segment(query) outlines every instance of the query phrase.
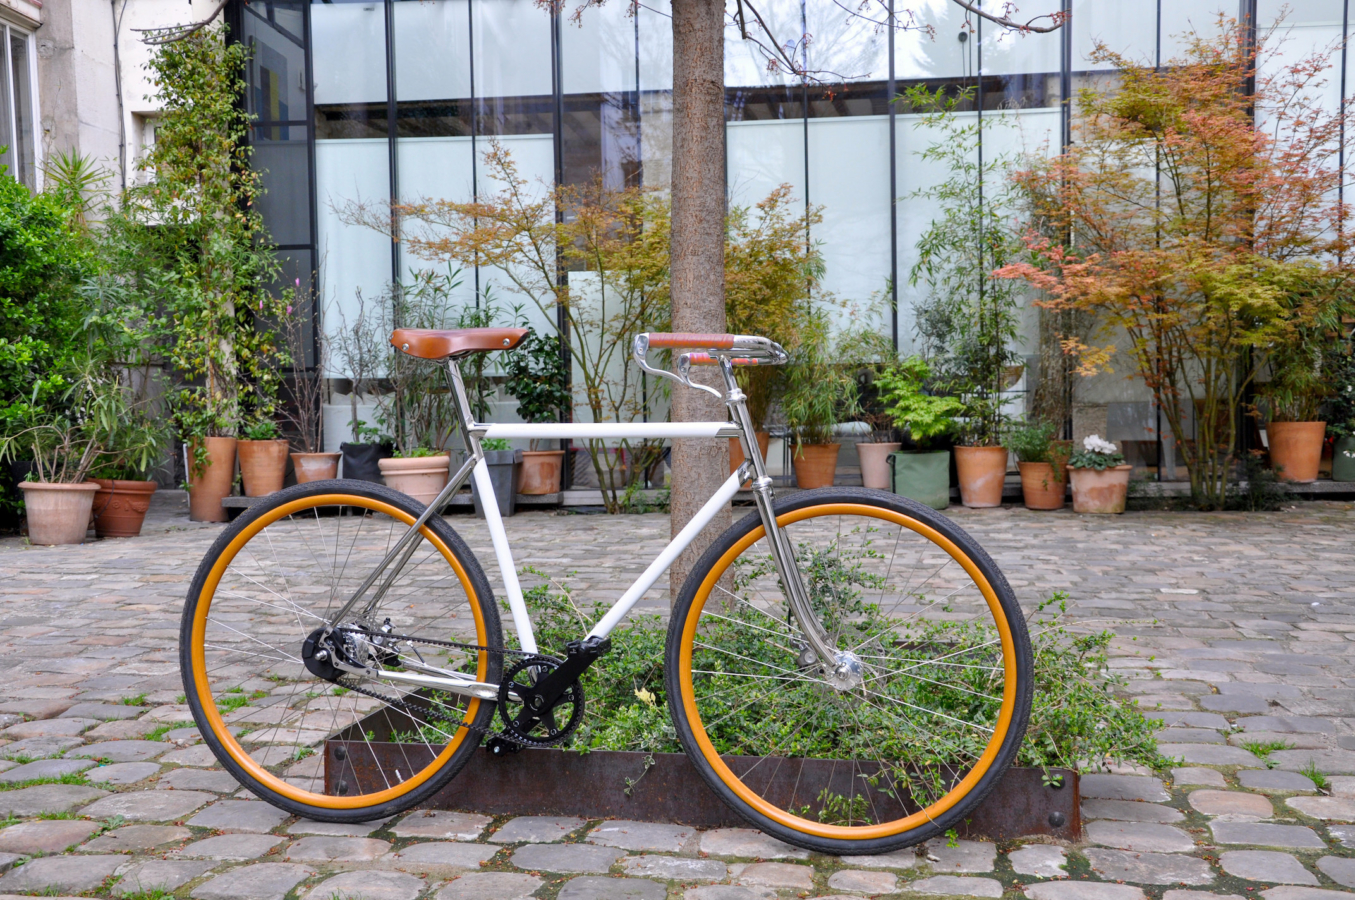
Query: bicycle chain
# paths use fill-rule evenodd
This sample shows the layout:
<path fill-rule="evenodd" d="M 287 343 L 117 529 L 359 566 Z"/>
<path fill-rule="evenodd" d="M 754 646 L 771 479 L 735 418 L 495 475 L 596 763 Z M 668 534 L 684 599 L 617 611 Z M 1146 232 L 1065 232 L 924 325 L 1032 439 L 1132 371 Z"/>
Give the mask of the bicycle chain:
<path fill-rule="evenodd" d="M 378 632 L 379 636 L 397 641 L 408 641 L 458 649 L 481 651 L 503 655 L 521 656 L 526 659 L 541 658 L 558 665 L 560 660 L 527 651 L 487 647 L 463 643 L 382 633 Z M 493 731 L 490 727 L 474 725 L 463 721 L 458 724 L 458 730 L 462 728 L 473 734 L 478 734 L 483 738 L 498 738 L 518 745 L 541 747 L 554 747 L 558 742 L 540 741 L 526 736 L 510 735 L 500 731 Z M 398 698 L 389 696 L 354 683 L 348 683 L 343 679 L 353 677 L 346 674 L 338 683 L 344 688 L 382 701 L 399 709 L 417 721 L 417 714 L 424 712 Z M 369 639 L 374 635 L 370 631 L 348 628 L 334 628 L 335 632 L 357 634 Z"/>

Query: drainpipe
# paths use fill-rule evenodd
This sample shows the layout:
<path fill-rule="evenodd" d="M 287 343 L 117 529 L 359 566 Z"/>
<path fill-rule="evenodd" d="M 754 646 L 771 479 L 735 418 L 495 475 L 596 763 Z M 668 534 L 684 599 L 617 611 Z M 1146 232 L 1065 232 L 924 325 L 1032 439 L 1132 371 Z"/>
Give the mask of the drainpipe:
<path fill-rule="evenodd" d="M 122 93 L 121 78 L 119 37 L 121 17 L 118 12 L 118 0 L 110 0 L 110 6 L 113 22 L 113 38 L 114 82 L 117 101 L 119 142 L 118 147 L 118 167 L 120 183 L 120 195 L 126 191 L 127 185 L 126 158 L 126 132 L 124 102 Z M 126 7 L 124 2 L 123 12 Z"/>

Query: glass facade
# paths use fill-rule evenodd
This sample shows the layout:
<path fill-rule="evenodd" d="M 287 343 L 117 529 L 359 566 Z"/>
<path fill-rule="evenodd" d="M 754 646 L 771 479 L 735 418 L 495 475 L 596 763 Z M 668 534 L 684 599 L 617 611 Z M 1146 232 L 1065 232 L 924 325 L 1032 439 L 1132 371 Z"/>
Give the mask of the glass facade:
<path fill-rule="evenodd" d="M 633 16 L 620 1 L 585 11 L 579 22 L 546 13 L 531 0 L 232 0 L 237 33 L 256 45 L 250 75 L 256 165 L 267 171 L 264 217 L 297 273 L 315 269 L 325 318 L 353 309 L 355 295 L 374 296 L 428 262 L 404 254 L 386 235 L 344 221 L 352 204 L 439 198 L 467 200 L 493 190 L 479 161 L 491 137 L 511 150 L 521 173 L 536 185 L 577 184 L 599 177 L 608 185 L 666 186 L 670 171 L 672 42 L 666 0 L 642 4 Z M 731 11 L 726 37 L 727 186 L 731 203 L 751 206 L 783 182 L 791 185 L 798 200 L 822 208 L 823 220 L 812 235 L 826 256 L 826 291 L 860 306 L 873 301 L 883 310 L 882 325 L 905 351 L 914 343 L 911 310 L 919 295 L 909 282 L 918 240 L 936 211 L 918 193 L 945 176 L 917 155 L 937 138 L 908 107 L 888 101 L 913 85 L 975 91 L 964 113 L 981 123 L 981 153 L 1059 152 L 1070 138 L 1070 95 L 1106 74 L 1089 56 L 1099 44 L 1149 64 L 1164 64 L 1196 33 L 1216 29 L 1219 16 L 1252 17 L 1265 27 L 1281 13 L 1280 0 L 1021 0 L 1019 18 L 1070 11 L 1070 25 L 1051 34 L 1016 33 L 982 20 L 949 0 L 897 1 L 896 16 L 916 27 L 894 31 L 848 13 L 844 5 L 806 0 L 767 0 L 758 11 L 823 84 L 770 70 L 759 48 L 741 38 Z M 1311 0 L 1288 11 L 1281 58 L 1329 44 L 1340 63 L 1324 89 L 1333 107 L 1342 97 L 1347 0 Z M 493 272 L 461 273 L 465 296 L 496 281 Z"/>

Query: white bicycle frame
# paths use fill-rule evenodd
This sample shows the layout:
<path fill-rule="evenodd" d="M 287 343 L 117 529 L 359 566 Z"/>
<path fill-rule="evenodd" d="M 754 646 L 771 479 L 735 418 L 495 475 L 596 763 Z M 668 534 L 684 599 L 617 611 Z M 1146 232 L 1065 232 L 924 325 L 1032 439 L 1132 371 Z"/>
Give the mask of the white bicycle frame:
<path fill-rule="evenodd" d="M 605 639 L 719 511 L 727 506 L 745 481 L 751 480 L 753 497 L 768 536 L 774 562 L 806 641 L 830 670 L 841 662 L 813 617 L 794 555 L 772 512 L 772 483 L 758 448 L 744 396 L 733 376 L 734 365 L 781 364 L 786 358 L 780 347 L 764 338 L 736 336 L 734 349 L 685 352 L 677 356 L 677 373 L 651 367 L 647 360 L 649 334 L 636 337 L 633 354 L 643 370 L 691 388 L 707 391 L 725 402 L 732 416 L 728 422 L 634 423 L 483 424 L 474 421 L 457 358 L 447 359 L 447 372 L 470 454 L 456 474 L 358 588 L 330 623 L 330 628 L 344 620 L 385 571 L 389 573 L 363 606 L 363 618 L 373 611 L 415 550 L 414 536 L 471 477 L 479 495 L 521 649 L 529 653 L 539 652 L 482 447 L 486 438 L 546 439 L 695 438 L 740 438 L 745 460 L 586 635 L 588 639 Z M 377 677 L 489 699 L 497 699 L 499 686 L 473 681 L 468 675 L 429 668 L 430 674 L 383 671 Z M 719 365 L 725 381 L 725 392 L 690 381 L 691 365 Z"/>

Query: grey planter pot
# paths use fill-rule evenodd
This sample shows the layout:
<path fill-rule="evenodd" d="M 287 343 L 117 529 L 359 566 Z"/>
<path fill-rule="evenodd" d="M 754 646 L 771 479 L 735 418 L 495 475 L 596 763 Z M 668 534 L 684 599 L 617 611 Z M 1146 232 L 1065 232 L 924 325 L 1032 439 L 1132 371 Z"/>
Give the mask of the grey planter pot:
<path fill-rule="evenodd" d="M 484 455 L 489 471 L 489 475 L 498 503 L 499 512 L 502 517 L 510 517 L 514 515 L 519 476 L 518 464 L 521 460 L 521 451 L 505 450 L 501 451 L 485 451 Z M 485 515 L 478 489 L 472 478 L 472 496 L 476 514 L 482 519 Z"/>

